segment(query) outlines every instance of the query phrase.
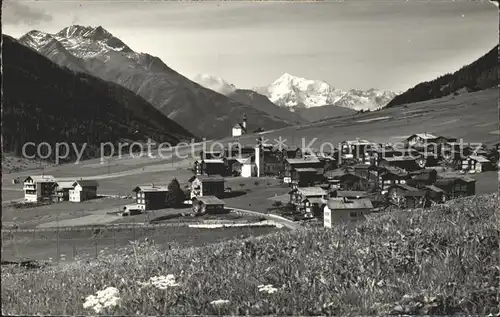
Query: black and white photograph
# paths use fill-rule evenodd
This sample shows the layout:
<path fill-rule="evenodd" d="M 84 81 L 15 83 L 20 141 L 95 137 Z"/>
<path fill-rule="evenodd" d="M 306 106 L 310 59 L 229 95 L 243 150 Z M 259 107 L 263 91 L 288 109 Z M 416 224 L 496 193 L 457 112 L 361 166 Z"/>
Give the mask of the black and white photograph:
<path fill-rule="evenodd" d="M 498 0 L 93 0 L 3 0 L 1 18 L 1 141 L 2 145 L 1 314 L 5 316 L 485 316 L 500 316 L 500 141 L 499 60 L 500 17 Z"/>

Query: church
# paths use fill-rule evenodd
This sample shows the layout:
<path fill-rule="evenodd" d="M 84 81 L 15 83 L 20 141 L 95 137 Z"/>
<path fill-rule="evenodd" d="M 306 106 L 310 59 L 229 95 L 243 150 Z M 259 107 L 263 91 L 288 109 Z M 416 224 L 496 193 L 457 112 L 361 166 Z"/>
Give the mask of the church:
<path fill-rule="evenodd" d="M 237 124 L 233 126 L 232 131 L 232 135 L 233 137 L 237 137 L 247 133 L 247 119 L 246 114 L 243 114 L 243 118 L 241 123 L 237 123 Z"/>

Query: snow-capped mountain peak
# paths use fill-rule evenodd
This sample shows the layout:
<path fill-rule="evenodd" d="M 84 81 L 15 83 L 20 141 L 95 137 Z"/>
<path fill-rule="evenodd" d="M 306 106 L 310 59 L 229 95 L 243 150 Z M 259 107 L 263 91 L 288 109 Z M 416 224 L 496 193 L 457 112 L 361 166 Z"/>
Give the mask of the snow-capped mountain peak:
<path fill-rule="evenodd" d="M 379 90 L 372 88 L 365 91 L 358 89 L 352 89 L 347 92 L 332 86 L 325 81 L 321 80 L 312 80 L 285 73 L 267 87 L 258 89 L 261 93 L 263 92 L 276 104 L 294 111 L 298 108 L 307 108 L 331 105 L 346 107 L 358 110 L 373 110 L 378 109 L 386 105 L 396 94 L 392 92 Z"/>
<path fill-rule="evenodd" d="M 266 89 L 269 99 L 280 106 L 286 107 L 293 111 L 297 108 L 307 108 L 321 106 L 334 103 L 336 101 L 344 94 L 344 92 L 331 86 L 323 80 L 311 80 L 295 76 L 288 73 L 284 73 Z"/>
<path fill-rule="evenodd" d="M 236 90 L 236 87 L 232 84 L 229 83 L 220 77 L 206 74 L 197 74 L 192 80 L 205 88 L 210 89 L 224 95 L 228 95 Z"/>

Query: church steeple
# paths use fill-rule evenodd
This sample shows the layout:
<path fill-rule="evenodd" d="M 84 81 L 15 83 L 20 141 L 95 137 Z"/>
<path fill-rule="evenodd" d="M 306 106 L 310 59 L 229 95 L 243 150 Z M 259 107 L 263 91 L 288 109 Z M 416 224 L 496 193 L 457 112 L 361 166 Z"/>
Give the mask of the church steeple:
<path fill-rule="evenodd" d="M 242 121 L 242 125 L 245 130 L 247 129 L 247 117 L 245 112 L 243 115 Z"/>

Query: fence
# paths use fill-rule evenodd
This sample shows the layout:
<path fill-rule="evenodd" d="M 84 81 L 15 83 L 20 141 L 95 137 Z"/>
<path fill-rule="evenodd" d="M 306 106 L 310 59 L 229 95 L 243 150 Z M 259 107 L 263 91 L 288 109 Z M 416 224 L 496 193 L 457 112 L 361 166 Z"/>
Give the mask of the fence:
<path fill-rule="evenodd" d="M 129 245 L 131 241 L 142 240 L 147 238 L 155 242 L 157 246 L 166 247 L 172 244 L 176 244 L 184 246 L 200 246 L 225 240 L 266 234 L 276 230 L 273 226 L 228 228 L 214 230 L 198 228 L 189 228 L 188 226 L 194 224 L 206 224 L 211 222 L 194 222 L 159 224 L 129 224 L 117 226 L 100 226 L 34 229 L 24 229 L 2 230 L 2 260 L 18 260 L 27 258 L 42 261 L 70 261 L 80 258 L 97 258 L 101 255 L 108 253 L 119 254 L 121 249 Z M 237 224 L 242 222 L 223 221 L 224 224 Z M 221 220 L 214 223 L 221 223 Z"/>

